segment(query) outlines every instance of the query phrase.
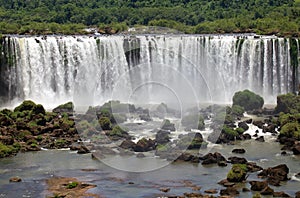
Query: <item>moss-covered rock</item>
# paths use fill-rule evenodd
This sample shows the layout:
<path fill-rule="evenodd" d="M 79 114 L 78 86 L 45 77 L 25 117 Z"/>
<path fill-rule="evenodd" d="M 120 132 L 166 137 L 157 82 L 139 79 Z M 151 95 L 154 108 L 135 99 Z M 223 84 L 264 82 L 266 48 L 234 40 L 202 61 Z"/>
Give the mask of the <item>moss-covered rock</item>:
<path fill-rule="evenodd" d="M 72 102 L 69 102 L 64 104 L 57 106 L 59 107 L 54 108 L 53 111 L 55 113 L 68 113 L 72 114 L 74 111 L 74 106 Z"/>
<path fill-rule="evenodd" d="M 127 131 L 122 128 L 121 127 L 117 125 L 116 127 L 115 125 L 111 131 L 107 131 L 106 134 L 109 137 L 114 140 L 123 139 L 121 138 L 130 139 L 130 137 Z"/>
<path fill-rule="evenodd" d="M 292 113 L 292 114 L 296 113 L 300 113 L 300 95 L 296 95 L 291 93 L 290 93 L 283 95 L 279 95 L 277 98 L 277 105 L 275 109 L 275 112 L 278 113 L 282 112 L 287 113 Z"/>
<path fill-rule="evenodd" d="M 18 112 L 27 111 L 25 110 L 29 111 L 33 110 L 36 106 L 36 105 L 33 101 L 27 100 L 25 100 L 25 101 L 14 109 L 14 112 Z"/>
<path fill-rule="evenodd" d="M 112 128 L 111 129 L 112 125 L 110 119 L 107 117 L 102 117 L 99 119 L 99 123 L 102 130 L 111 130 Z"/>
<path fill-rule="evenodd" d="M 245 91 L 240 91 L 235 93 L 233 97 L 233 106 L 236 105 L 238 105 L 244 108 L 246 111 L 260 109 L 263 107 L 264 103 L 264 99 L 260 96 L 248 90 L 243 90 Z"/>
<path fill-rule="evenodd" d="M 247 165 L 243 164 L 234 164 L 229 172 L 228 172 L 227 176 L 227 180 L 230 182 L 241 182 L 245 180 L 246 179 L 247 169 Z"/>
<path fill-rule="evenodd" d="M 4 144 L 0 142 L 0 158 L 2 158 L 14 155 L 17 153 L 20 148 L 19 147 L 11 146 L 4 145 Z"/>
<path fill-rule="evenodd" d="M 283 136 L 291 138 L 295 138 L 296 140 L 300 140 L 300 123 L 298 122 L 290 122 L 281 127 L 280 131 L 280 135 Z"/>

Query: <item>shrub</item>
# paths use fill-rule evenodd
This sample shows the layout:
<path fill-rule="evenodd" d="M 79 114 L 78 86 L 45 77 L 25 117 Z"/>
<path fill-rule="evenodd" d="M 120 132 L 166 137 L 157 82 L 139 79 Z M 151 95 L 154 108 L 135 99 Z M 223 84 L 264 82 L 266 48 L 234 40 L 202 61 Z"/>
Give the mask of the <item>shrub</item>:
<path fill-rule="evenodd" d="M 233 106 L 236 105 L 238 105 L 242 107 L 247 111 L 251 110 L 260 109 L 263 107 L 264 101 L 262 97 L 248 90 L 243 90 L 245 91 L 236 92 L 233 97 Z"/>

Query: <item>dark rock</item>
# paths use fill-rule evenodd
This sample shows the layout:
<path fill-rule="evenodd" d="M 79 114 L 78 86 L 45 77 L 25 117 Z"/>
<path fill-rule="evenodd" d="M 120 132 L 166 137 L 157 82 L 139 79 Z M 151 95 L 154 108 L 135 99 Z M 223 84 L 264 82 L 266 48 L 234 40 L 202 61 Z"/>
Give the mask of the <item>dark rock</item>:
<path fill-rule="evenodd" d="M 249 192 L 251 190 L 247 188 L 243 188 L 242 191 L 245 192 Z"/>
<path fill-rule="evenodd" d="M 300 198 L 300 191 L 299 191 L 295 193 L 295 198 Z"/>
<path fill-rule="evenodd" d="M 268 186 L 261 191 L 261 195 L 273 195 L 274 191 L 273 189 Z"/>
<path fill-rule="evenodd" d="M 274 192 L 273 195 L 273 197 L 292 197 L 284 192 Z"/>
<path fill-rule="evenodd" d="M 237 191 L 237 189 L 233 187 L 228 187 L 227 189 L 223 189 L 220 191 L 220 195 L 223 196 L 225 195 L 230 196 L 234 196 L 232 197 L 239 195 L 239 191 Z"/>
<path fill-rule="evenodd" d="M 205 190 L 204 192 L 210 194 L 217 194 L 218 193 L 217 189 L 207 189 L 209 190 Z"/>
<path fill-rule="evenodd" d="M 133 149 L 136 145 L 133 141 L 129 140 L 125 140 L 121 143 L 120 147 L 124 149 Z"/>
<path fill-rule="evenodd" d="M 252 124 L 253 119 L 252 121 L 252 119 L 249 119 L 245 121 L 247 124 Z"/>
<path fill-rule="evenodd" d="M 246 153 L 245 149 L 235 149 L 231 152 L 236 153 L 242 154 Z"/>
<path fill-rule="evenodd" d="M 57 113 L 69 113 L 67 114 L 72 115 L 74 111 L 74 106 L 72 102 L 68 102 L 68 103 L 60 105 L 52 110 L 54 111 L 52 112 Z"/>
<path fill-rule="evenodd" d="M 176 159 L 178 160 L 187 161 L 191 161 L 194 157 L 195 156 L 189 153 L 183 153 Z"/>
<path fill-rule="evenodd" d="M 162 125 L 161 129 L 166 130 L 172 131 L 176 131 L 175 124 L 171 123 L 169 120 L 165 120 Z"/>
<path fill-rule="evenodd" d="M 257 163 L 252 162 L 248 162 L 246 163 L 248 172 L 257 172 L 262 170 L 264 169 L 256 164 Z"/>
<path fill-rule="evenodd" d="M 9 182 L 21 182 L 23 180 L 21 178 L 17 177 L 13 177 L 9 179 Z"/>
<path fill-rule="evenodd" d="M 170 191 L 170 188 L 160 188 L 159 190 L 166 193 Z"/>
<path fill-rule="evenodd" d="M 251 186 L 251 190 L 256 191 L 261 191 L 267 187 L 268 187 L 268 183 L 265 181 L 251 181 L 249 182 Z"/>
<path fill-rule="evenodd" d="M 249 127 L 246 122 L 239 122 L 238 125 L 238 127 L 243 128 L 246 132 L 249 128 Z"/>
<path fill-rule="evenodd" d="M 264 123 L 263 121 L 253 121 L 253 125 L 257 126 L 258 128 L 263 129 Z"/>
<path fill-rule="evenodd" d="M 152 121 L 152 119 L 149 114 L 143 114 L 139 115 L 140 119 L 145 121 L 148 122 Z"/>
<path fill-rule="evenodd" d="M 259 142 L 265 142 L 264 138 L 265 137 L 261 136 L 255 139 L 255 140 Z"/>
<path fill-rule="evenodd" d="M 246 164 L 247 162 L 248 161 L 244 158 L 236 157 L 231 157 L 227 159 L 231 162 L 229 163 L 236 164 Z"/>
<path fill-rule="evenodd" d="M 218 166 L 225 167 L 227 166 L 227 162 L 225 161 L 219 161 L 218 164 Z"/>
<path fill-rule="evenodd" d="M 243 134 L 240 136 L 242 136 L 244 140 L 250 140 L 251 139 L 251 135 L 246 133 L 247 134 Z"/>
<path fill-rule="evenodd" d="M 268 132 L 272 133 L 276 133 L 276 126 L 273 124 L 271 124 L 267 126 L 263 126 L 263 131 L 264 133 Z"/>
<path fill-rule="evenodd" d="M 168 131 L 161 130 L 157 132 L 155 139 L 158 144 L 166 144 L 166 143 L 170 142 L 170 138 L 169 136 L 170 132 Z"/>
<path fill-rule="evenodd" d="M 146 156 L 142 153 L 138 153 L 137 156 L 137 158 L 144 158 Z"/>
<path fill-rule="evenodd" d="M 184 193 L 184 196 L 182 197 L 186 198 L 184 197 L 191 198 L 203 198 L 203 195 L 200 193 Z M 173 196 L 177 198 L 179 197 L 177 196 Z"/>
<path fill-rule="evenodd" d="M 206 165 L 211 164 L 227 161 L 225 157 L 223 157 L 220 153 L 216 152 L 214 154 L 210 153 L 200 158 L 200 160 L 203 160 L 202 165 Z"/>
<path fill-rule="evenodd" d="M 142 138 L 142 139 L 138 141 L 134 148 L 134 151 L 137 152 L 147 152 L 155 149 L 155 141 L 150 139 L 147 140 L 146 138 Z"/>
<path fill-rule="evenodd" d="M 300 145 L 296 145 L 298 146 L 294 146 L 292 149 L 294 155 L 300 155 Z"/>
<path fill-rule="evenodd" d="M 90 153 L 89 149 L 85 146 L 83 145 L 81 145 L 81 146 L 77 152 L 79 154 L 85 154 Z"/>

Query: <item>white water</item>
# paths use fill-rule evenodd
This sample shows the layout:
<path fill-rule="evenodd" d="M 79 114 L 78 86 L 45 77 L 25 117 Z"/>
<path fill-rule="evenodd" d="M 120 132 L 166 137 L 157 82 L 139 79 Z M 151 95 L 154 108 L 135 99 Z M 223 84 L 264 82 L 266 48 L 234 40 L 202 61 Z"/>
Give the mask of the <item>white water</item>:
<path fill-rule="evenodd" d="M 266 103 L 275 103 L 277 95 L 289 92 L 292 88 L 292 69 L 290 65 L 289 43 L 288 39 L 272 37 L 262 37 L 258 39 L 253 36 L 211 36 L 191 35 L 187 36 L 181 35 L 167 36 L 157 35 L 149 36 L 142 35 L 133 37 L 127 36 L 94 37 L 82 36 L 50 36 L 45 39 L 38 37 L 11 37 L 11 45 L 16 58 L 14 65 L 8 69 L 9 75 L 7 82 L 9 89 L 7 96 L 9 103 L 17 102 L 27 99 L 31 99 L 48 107 L 53 107 L 58 104 L 71 100 L 80 106 L 96 105 L 113 98 L 124 101 L 144 103 L 155 102 L 169 102 L 181 107 L 188 103 L 208 102 L 221 103 L 229 103 L 235 91 L 249 89 L 263 96 Z"/>

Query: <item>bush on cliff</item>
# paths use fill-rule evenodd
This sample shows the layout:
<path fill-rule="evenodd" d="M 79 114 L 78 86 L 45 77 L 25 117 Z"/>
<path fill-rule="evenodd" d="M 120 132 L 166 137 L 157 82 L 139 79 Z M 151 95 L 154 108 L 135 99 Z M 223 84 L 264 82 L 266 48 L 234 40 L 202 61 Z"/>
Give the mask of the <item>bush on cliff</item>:
<path fill-rule="evenodd" d="M 260 109 L 263 107 L 264 103 L 264 99 L 260 96 L 248 90 L 243 90 L 245 91 L 240 91 L 235 93 L 233 97 L 233 106 L 236 105 L 238 105 L 242 107 L 247 111 L 251 110 Z"/>

